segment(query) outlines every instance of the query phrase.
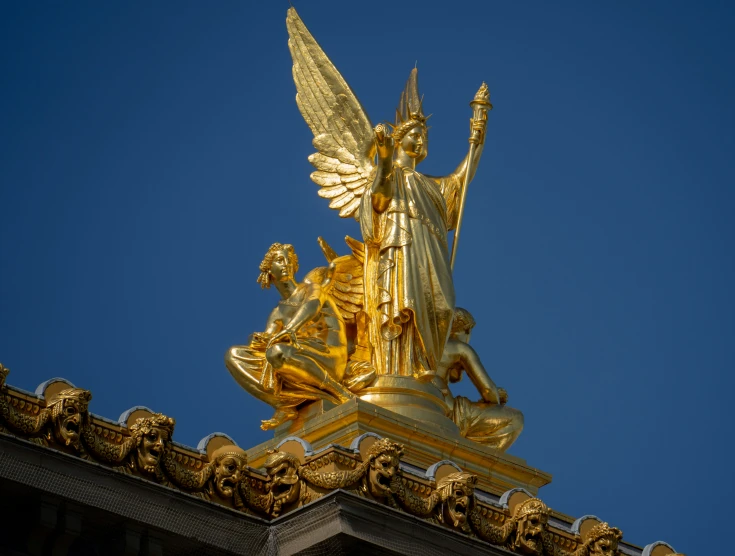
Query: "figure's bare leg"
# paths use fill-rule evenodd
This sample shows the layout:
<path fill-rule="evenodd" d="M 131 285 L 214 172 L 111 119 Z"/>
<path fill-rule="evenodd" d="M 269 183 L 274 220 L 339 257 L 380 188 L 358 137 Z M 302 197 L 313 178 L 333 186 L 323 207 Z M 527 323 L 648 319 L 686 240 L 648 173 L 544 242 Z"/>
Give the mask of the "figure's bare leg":
<path fill-rule="evenodd" d="M 342 402 L 352 399 L 354 395 L 330 375 L 328 371 L 322 368 L 311 359 L 299 353 L 297 349 L 290 345 L 284 344 L 276 344 L 266 351 L 266 358 L 281 377 L 296 385 L 302 383 L 327 392 Z"/>

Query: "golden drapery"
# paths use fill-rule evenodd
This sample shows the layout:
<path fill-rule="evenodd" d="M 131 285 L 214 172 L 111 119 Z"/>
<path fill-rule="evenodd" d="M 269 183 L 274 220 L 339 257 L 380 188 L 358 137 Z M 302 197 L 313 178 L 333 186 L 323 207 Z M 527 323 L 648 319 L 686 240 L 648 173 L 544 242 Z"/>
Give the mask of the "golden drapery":
<path fill-rule="evenodd" d="M 380 214 L 373 210 L 371 189 L 367 188 L 363 196 L 360 211 L 360 225 L 366 246 L 365 269 L 365 302 L 367 314 L 371 316 L 370 335 L 374 366 L 379 374 L 395 374 L 407 376 L 436 369 L 441 357 L 453 317 L 455 298 L 449 259 L 447 234 L 456 222 L 457 202 L 462 180 L 460 176 L 453 174 L 445 178 L 431 178 L 416 171 L 396 165 L 393 170 L 394 193 L 388 209 Z"/>

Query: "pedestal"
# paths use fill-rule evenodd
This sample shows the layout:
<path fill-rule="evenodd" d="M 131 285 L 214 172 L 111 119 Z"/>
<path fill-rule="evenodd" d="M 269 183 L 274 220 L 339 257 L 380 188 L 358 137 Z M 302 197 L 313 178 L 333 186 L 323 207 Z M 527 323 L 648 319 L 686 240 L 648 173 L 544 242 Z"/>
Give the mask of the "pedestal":
<path fill-rule="evenodd" d="M 406 450 L 401 462 L 413 467 L 412 472 L 420 474 L 443 462 L 451 468 L 450 462 L 462 469 L 478 476 L 478 489 L 497 496 L 513 488 L 523 488 L 535 495 L 540 487 L 551 482 L 551 475 L 528 465 L 523 459 L 462 438 L 452 422 L 432 415 L 428 404 L 422 408 L 422 414 L 432 417 L 421 421 L 376 405 L 364 399 L 357 398 L 337 406 L 324 401 L 315 402 L 303 408 L 298 418 L 277 428 L 273 439 L 247 450 L 249 466 L 257 468 L 263 465 L 270 449 L 277 449 L 294 453 L 305 463 L 333 445 L 349 448 L 357 438 L 366 433 L 373 433 L 404 445 Z M 396 397 L 405 394 L 395 391 Z M 294 436 L 304 442 L 293 441 Z M 389 388 L 385 383 L 379 388 Z"/>

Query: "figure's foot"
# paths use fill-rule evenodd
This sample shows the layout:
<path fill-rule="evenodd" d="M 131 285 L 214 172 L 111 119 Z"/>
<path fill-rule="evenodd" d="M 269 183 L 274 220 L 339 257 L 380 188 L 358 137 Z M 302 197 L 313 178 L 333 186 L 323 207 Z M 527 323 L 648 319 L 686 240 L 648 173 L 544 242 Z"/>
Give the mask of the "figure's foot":
<path fill-rule="evenodd" d="M 351 393 L 355 394 L 372 383 L 376 377 L 376 372 L 371 363 L 365 361 L 355 360 L 351 360 L 348 364 L 347 372 L 343 378 L 342 383 Z"/>
<path fill-rule="evenodd" d="M 339 404 L 347 402 L 355 398 L 356 396 L 341 384 L 329 375 L 327 374 L 319 388 L 325 392 L 336 398 Z"/>
<path fill-rule="evenodd" d="M 284 410 L 280 409 L 276 411 L 271 419 L 261 421 L 261 430 L 269 430 L 275 428 L 285 422 L 294 419 L 298 416 L 298 412 L 293 409 L 289 408 Z"/>
<path fill-rule="evenodd" d="M 267 420 L 263 420 L 262 419 L 260 428 L 265 431 L 275 428 L 281 423 L 279 422 L 278 422 L 274 419 L 269 419 Z"/>
<path fill-rule="evenodd" d="M 357 397 L 355 394 L 345 388 L 341 387 L 339 391 L 336 392 L 337 397 L 341 403 L 345 403 Z"/>

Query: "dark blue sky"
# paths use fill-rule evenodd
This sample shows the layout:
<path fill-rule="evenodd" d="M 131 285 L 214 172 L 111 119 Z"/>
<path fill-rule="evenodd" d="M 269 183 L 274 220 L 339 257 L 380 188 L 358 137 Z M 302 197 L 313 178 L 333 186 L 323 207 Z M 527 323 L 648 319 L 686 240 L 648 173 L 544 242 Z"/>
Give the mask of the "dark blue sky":
<path fill-rule="evenodd" d="M 403 83 L 417 60 L 431 124 L 429 154 L 421 169 L 431 174 L 449 173 L 467 151 L 469 101 L 483 79 L 490 85 L 493 104 L 484 159 L 471 189 L 455 273 L 458 304 L 471 310 L 478 322 L 472 341 L 489 371 L 526 416 L 526 430 L 510 452 L 555 477 L 539 495 L 556 510 L 575 516 L 594 514 L 623 530 L 627 541 L 642 545 L 661 539 L 688 553 L 715 554 L 733 493 L 730 401 L 735 383 L 733 221 L 735 174 L 735 18 L 728 2 L 557 3 L 431 2 L 377 5 L 324 0 L 297 3 L 300 14 L 360 98 L 374 123 L 392 118 Z M 360 237 L 355 221 L 339 220 L 308 179 L 311 135 L 296 109 L 285 25 L 286 2 L 222 3 L 2 3 L 0 7 L 0 94 L 0 360 L 12 370 L 9 383 L 31 390 L 44 380 L 59 375 L 93 392 L 92 411 L 113 419 L 132 405 L 143 404 L 177 418 L 176 440 L 191 445 L 214 430 L 228 433 L 246 448 L 270 438 L 257 427 L 271 410 L 239 389 L 222 365 L 224 351 L 261 328 L 278 295 L 256 284 L 260 259 L 272 241 L 294 243 L 302 262 L 302 272 L 323 262 L 315 237 L 322 235 L 342 253 L 344 234 Z"/>

